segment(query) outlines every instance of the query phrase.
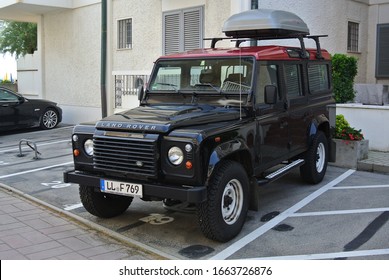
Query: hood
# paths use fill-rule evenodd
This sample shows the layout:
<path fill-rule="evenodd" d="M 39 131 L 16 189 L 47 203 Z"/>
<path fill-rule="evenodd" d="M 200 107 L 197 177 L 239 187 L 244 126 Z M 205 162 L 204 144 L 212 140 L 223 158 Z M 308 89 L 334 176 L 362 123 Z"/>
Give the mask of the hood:
<path fill-rule="evenodd" d="M 142 106 L 123 112 L 110 116 L 100 121 L 96 125 L 96 129 L 113 130 L 117 130 L 143 132 L 156 132 L 167 133 L 176 128 L 183 127 L 227 121 L 238 120 L 241 115 L 238 108 L 228 108 L 205 105 L 148 105 L 146 106 Z M 242 109 L 242 116 L 246 115 L 246 111 Z"/>

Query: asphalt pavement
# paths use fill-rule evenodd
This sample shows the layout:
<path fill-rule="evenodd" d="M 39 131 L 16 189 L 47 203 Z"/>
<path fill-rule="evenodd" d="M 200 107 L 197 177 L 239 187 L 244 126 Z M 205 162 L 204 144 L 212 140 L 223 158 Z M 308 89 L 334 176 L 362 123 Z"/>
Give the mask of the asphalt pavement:
<path fill-rule="evenodd" d="M 347 252 L 348 240 L 358 240 L 359 236 L 367 237 L 366 231 L 380 222 L 382 230 L 386 228 L 388 206 L 386 202 L 387 176 L 381 174 L 389 174 L 389 153 L 371 151 L 368 158 L 358 164 L 358 170 L 367 171 L 352 175 L 342 186 L 333 187 L 337 177 L 347 170 L 336 168 L 330 168 L 327 181 L 321 186 L 311 188 L 301 187 L 296 176 L 292 176 L 263 191 L 263 212 L 249 214 L 245 232 L 241 233 L 242 238 L 225 245 L 209 243 L 199 234 L 195 223 L 185 224 L 191 215 L 168 213 L 169 222 L 174 220 L 174 227 L 155 226 L 164 230 L 152 231 L 153 226 L 137 219 L 161 210 L 160 205 L 144 206 L 135 206 L 135 215 L 123 217 L 111 222 L 90 218 L 87 213 L 78 211 L 77 204 L 70 205 L 71 200 L 65 196 L 76 191 L 57 180 L 64 169 L 69 167 L 69 146 L 68 135 L 72 128 L 64 128 L 47 135 L 38 131 L 31 132 L 37 136 L 42 159 L 37 161 L 32 159 L 33 153 L 30 151 L 27 157 L 16 157 L 18 139 L 29 136 L 25 134 L 0 136 L 0 167 L 5 174 L 0 174 L 0 260 L 47 259 L 61 259 L 74 260 L 91 259 L 95 260 L 102 259 L 116 260 L 121 259 L 175 259 L 183 257 L 175 252 L 185 247 L 191 248 L 190 253 L 208 253 L 196 258 L 227 258 L 234 253 L 233 258 L 246 259 L 261 256 L 268 260 L 270 255 L 282 259 L 293 257 L 291 253 L 300 252 L 294 258 L 305 259 L 311 256 L 313 251 L 327 253 L 327 255 L 316 254 L 315 258 L 320 259 L 353 256 L 365 259 L 374 256 L 379 259 L 386 259 L 389 255 L 388 239 L 384 235 L 370 236 L 372 246 Z M 328 242 L 322 246 L 315 238 L 323 233 L 321 228 L 326 224 L 337 226 L 348 225 L 354 229 L 346 230 L 349 234 L 344 234 L 344 240 L 336 240 L 339 236 L 327 233 Z M 257 242 L 243 248 L 244 244 L 255 233 Z M 48 149 L 56 146 L 56 155 L 51 155 Z M 49 166 L 40 171 L 38 165 L 43 162 Z M 362 205 L 367 193 L 370 198 L 369 204 Z M 53 196 L 47 196 L 49 188 L 56 190 Z M 358 215 L 358 221 L 362 223 L 358 228 L 353 215 Z M 346 243 L 344 252 L 332 253 L 338 251 Z M 271 211 L 276 205 L 279 216 Z M 268 223 L 263 218 L 272 214 Z M 70 206 L 61 208 L 68 200 Z M 60 165 L 54 161 L 62 157 Z M 204 252 L 204 248 L 217 250 Z M 133 218 L 132 223 L 128 224 L 128 218 Z M 187 254 L 185 258 L 194 258 Z M 284 247 L 282 241 L 289 245 Z M 209 246 L 198 246 L 202 243 Z M 239 249 L 239 241 L 243 249 Z M 306 200 L 310 195 L 312 200 Z M 120 224 L 127 219 L 127 223 Z M 318 230 L 318 234 L 312 234 Z M 267 246 L 263 246 L 265 240 Z"/>

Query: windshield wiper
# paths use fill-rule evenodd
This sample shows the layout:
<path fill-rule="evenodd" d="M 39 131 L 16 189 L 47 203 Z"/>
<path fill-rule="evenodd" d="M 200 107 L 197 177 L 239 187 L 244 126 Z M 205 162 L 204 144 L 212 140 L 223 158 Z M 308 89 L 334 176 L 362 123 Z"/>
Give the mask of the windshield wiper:
<path fill-rule="evenodd" d="M 154 85 L 156 85 L 169 86 L 173 88 L 176 93 L 179 93 L 178 86 L 174 84 L 168 83 L 163 83 L 157 82 L 159 83 L 154 83 Z"/>
<path fill-rule="evenodd" d="M 210 83 L 202 83 L 200 84 L 195 84 L 195 87 L 201 87 L 206 86 L 210 87 L 219 93 L 221 93 L 221 89 L 217 87 Z"/>

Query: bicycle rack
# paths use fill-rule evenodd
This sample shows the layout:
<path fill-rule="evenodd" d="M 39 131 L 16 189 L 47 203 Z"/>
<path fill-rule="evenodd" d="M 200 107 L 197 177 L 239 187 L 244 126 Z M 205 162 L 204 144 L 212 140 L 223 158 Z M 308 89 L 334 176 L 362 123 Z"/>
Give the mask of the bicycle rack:
<path fill-rule="evenodd" d="M 22 152 L 22 151 L 21 147 L 23 142 L 25 142 L 27 146 L 31 148 L 35 153 L 35 157 L 33 157 L 33 159 L 38 160 L 39 158 L 39 156 L 37 156 L 42 154 L 38 151 L 36 143 L 27 139 L 21 139 L 19 142 L 19 154 L 16 156 L 20 157 L 24 157 L 25 156 Z"/>

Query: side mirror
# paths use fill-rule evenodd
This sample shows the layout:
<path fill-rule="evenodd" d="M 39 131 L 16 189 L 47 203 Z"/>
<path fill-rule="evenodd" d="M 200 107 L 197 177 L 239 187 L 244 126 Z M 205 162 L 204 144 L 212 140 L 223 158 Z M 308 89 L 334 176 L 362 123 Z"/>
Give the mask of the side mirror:
<path fill-rule="evenodd" d="M 139 101 L 141 102 L 143 100 L 144 96 L 144 89 L 143 85 L 139 85 L 136 90 L 138 98 Z"/>
<path fill-rule="evenodd" d="M 265 92 L 264 90 L 265 96 L 265 103 L 268 104 L 276 104 L 277 102 L 278 94 L 278 90 L 276 86 L 272 85 L 266 85 L 265 88 Z"/>
<path fill-rule="evenodd" d="M 18 97 L 18 102 L 19 104 L 23 104 L 25 102 L 25 98 L 21 96 Z"/>

